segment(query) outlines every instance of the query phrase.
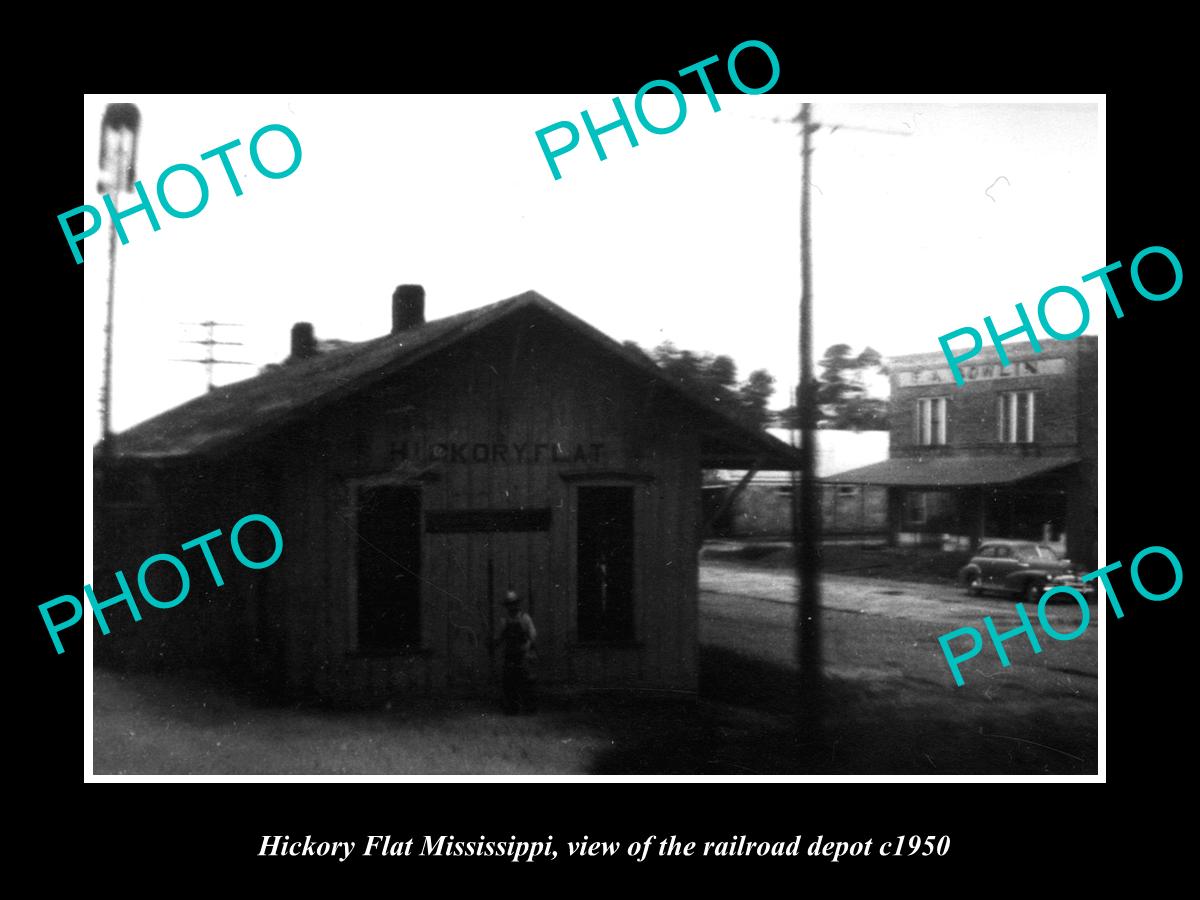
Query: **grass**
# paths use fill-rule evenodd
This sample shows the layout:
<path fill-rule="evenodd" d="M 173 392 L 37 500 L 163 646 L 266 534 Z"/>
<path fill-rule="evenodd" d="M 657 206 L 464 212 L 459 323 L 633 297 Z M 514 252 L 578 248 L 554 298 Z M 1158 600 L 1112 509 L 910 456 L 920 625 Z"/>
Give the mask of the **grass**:
<path fill-rule="evenodd" d="M 971 552 L 909 547 L 897 548 L 876 545 L 824 544 L 820 548 L 821 570 L 827 574 L 846 574 L 877 578 L 944 585 L 957 583 L 957 573 L 970 560 Z M 792 545 L 784 541 L 722 542 L 712 542 L 704 548 L 702 555 L 705 559 L 738 561 L 755 568 L 791 570 L 795 565 Z"/>

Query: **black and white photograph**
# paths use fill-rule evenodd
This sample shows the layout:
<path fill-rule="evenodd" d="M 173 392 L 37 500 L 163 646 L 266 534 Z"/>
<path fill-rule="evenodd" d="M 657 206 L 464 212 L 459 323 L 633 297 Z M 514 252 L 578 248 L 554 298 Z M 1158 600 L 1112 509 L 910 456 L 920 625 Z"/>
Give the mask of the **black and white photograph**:
<path fill-rule="evenodd" d="M 1103 95 L 801 95 L 774 91 L 777 56 L 753 41 L 697 74 L 683 58 L 645 73 L 646 92 L 511 94 L 84 95 L 82 207 L 61 218 L 65 261 L 82 257 L 88 590 L 42 609 L 48 647 L 82 631 L 85 656 L 85 770 L 94 781 L 286 776 L 297 781 L 378 778 L 829 780 L 1104 780 L 1101 625 L 1111 601 L 1097 572 L 1105 565 L 1105 327 L 1115 293 L 1128 308 L 1171 290 L 1175 256 L 1154 251 L 1107 276 Z M 1171 560 L 1160 554 L 1138 562 L 1148 593 L 1170 591 Z"/>

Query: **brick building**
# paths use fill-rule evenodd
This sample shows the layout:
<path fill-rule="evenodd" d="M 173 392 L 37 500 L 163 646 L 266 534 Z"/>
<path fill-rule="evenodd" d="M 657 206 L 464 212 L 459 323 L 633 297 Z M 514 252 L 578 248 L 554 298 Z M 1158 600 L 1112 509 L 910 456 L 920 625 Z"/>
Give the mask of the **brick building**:
<path fill-rule="evenodd" d="M 1010 364 L 1002 367 L 994 348 L 988 348 L 961 368 L 965 384 L 957 387 L 943 353 L 927 353 L 890 358 L 891 426 L 889 460 L 839 474 L 839 483 L 885 486 L 888 490 L 889 532 L 894 543 L 933 543 L 975 547 L 985 536 L 1045 540 L 1062 548 L 1071 559 L 1091 566 L 1097 563 L 1098 479 L 1097 458 L 1097 338 L 1085 335 L 1069 342 L 1045 340 L 1036 354 L 1028 343 L 1004 345 Z"/>

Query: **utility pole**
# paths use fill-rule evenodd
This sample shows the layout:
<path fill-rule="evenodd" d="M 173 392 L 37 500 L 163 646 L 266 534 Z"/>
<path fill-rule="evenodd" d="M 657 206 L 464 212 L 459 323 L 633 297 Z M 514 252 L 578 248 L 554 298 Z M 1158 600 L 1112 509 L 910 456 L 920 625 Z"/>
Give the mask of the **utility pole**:
<path fill-rule="evenodd" d="M 802 704 L 811 709 L 820 708 L 822 684 L 820 630 L 820 588 L 819 571 L 820 521 L 815 470 L 816 387 L 813 369 L 812 325 L 811 225 L 810 218 L 811 135 L 819 126 L 811 123 L 811 104 L 803 103 L 798 118 L 802 140 L 802 175 L 800 217 L 801 239 L 801 291 L 799 317 L 799 384 L 797 392 L 797 411 L 801 427 L 799 491 L 793 493 L 795 529 L 794 542 L 798 596 L 795 627 Z"/>
<path fill-rule="evenodd" d="M 812 134 L 824 126 L 832 133 L 842 129 L 900 136 L 908 133 L 859 126 L 813 122 L 811 104 L 803 103 L 798 115 L 789 121 L 800 124 L 802 175 L 800 214 L 801 292 L 799 314 L 799 378 L 795 406 L 800 427 L 800 462 L 799 479 L 793 478 L 793 539 L 797 592 L 795 631 L 801 709 L 809 715 L 812 722 L 819 722 L 824 690 L 821 644 L 820 569 L 821 523 L 819 486 L 815 476 L 817 459 L 816 430 L 818 409 L 812 338 L 811 181 Z"/>
<path fill-rule="evenodd" d="M 201 364 L 205 366 L 207 375 L 207 390 L 211 392 L 214 388 L 213 377 L 213 368 L 217 365 L 254 365 L 249 362 L 215 359 L 213 347 L 218 346 L 243 346 L 242 342 L 222 341 L 214 339 L 214 328 L 219 327 L 240 327 L 240 323 L 225 323 L 208 320 L 204 322 L 194 323 L 184 323 L 203 327 L 207 329 L 207 337 L 199 340 L 185 340 L 184 343 L 191 343 L 205 346 L 207 350 L 205 357 L 201 359 L 173 359 L 175 361 Z"/>
<path fill-rule="evenodd" d="M 140 112 L 135 104 L 118 103 L 107 105 L 102 121 L 100 145 L 100 163 L 101 175 L 97 187 L 97 192 L 118 194 L 132 191 L 136 176 L 136 161 L 137 139 L 140 123 Z M 111 410 L 112 406 L 112 374 L 116 245 L 116 220 L 110 226 L 108 287 L 105 334 L 104 373 L 101 396 L 101 454 L 111 458 L 112 450 Z"/>

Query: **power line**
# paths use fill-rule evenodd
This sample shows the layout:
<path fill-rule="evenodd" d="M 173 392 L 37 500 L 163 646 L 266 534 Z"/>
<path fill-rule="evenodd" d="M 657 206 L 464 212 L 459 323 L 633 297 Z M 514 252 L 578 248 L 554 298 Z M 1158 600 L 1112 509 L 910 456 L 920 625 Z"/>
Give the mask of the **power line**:
<path fill-rule="evenodd" d="M 912 132 L 841 123 L 816 123 L 810 122 L 809 125 L 812 132 L 825 127 L 831 135 L 840 130 L 854 131 L 904 137 L 912 136 Z M 738 116 L 744 118 L 766 121 L 776 124 L 797 124 L 801 122 L 798 115 L 790 118 L 785 118 L 781 116 L 768 117 L 758 116 Z"/>

